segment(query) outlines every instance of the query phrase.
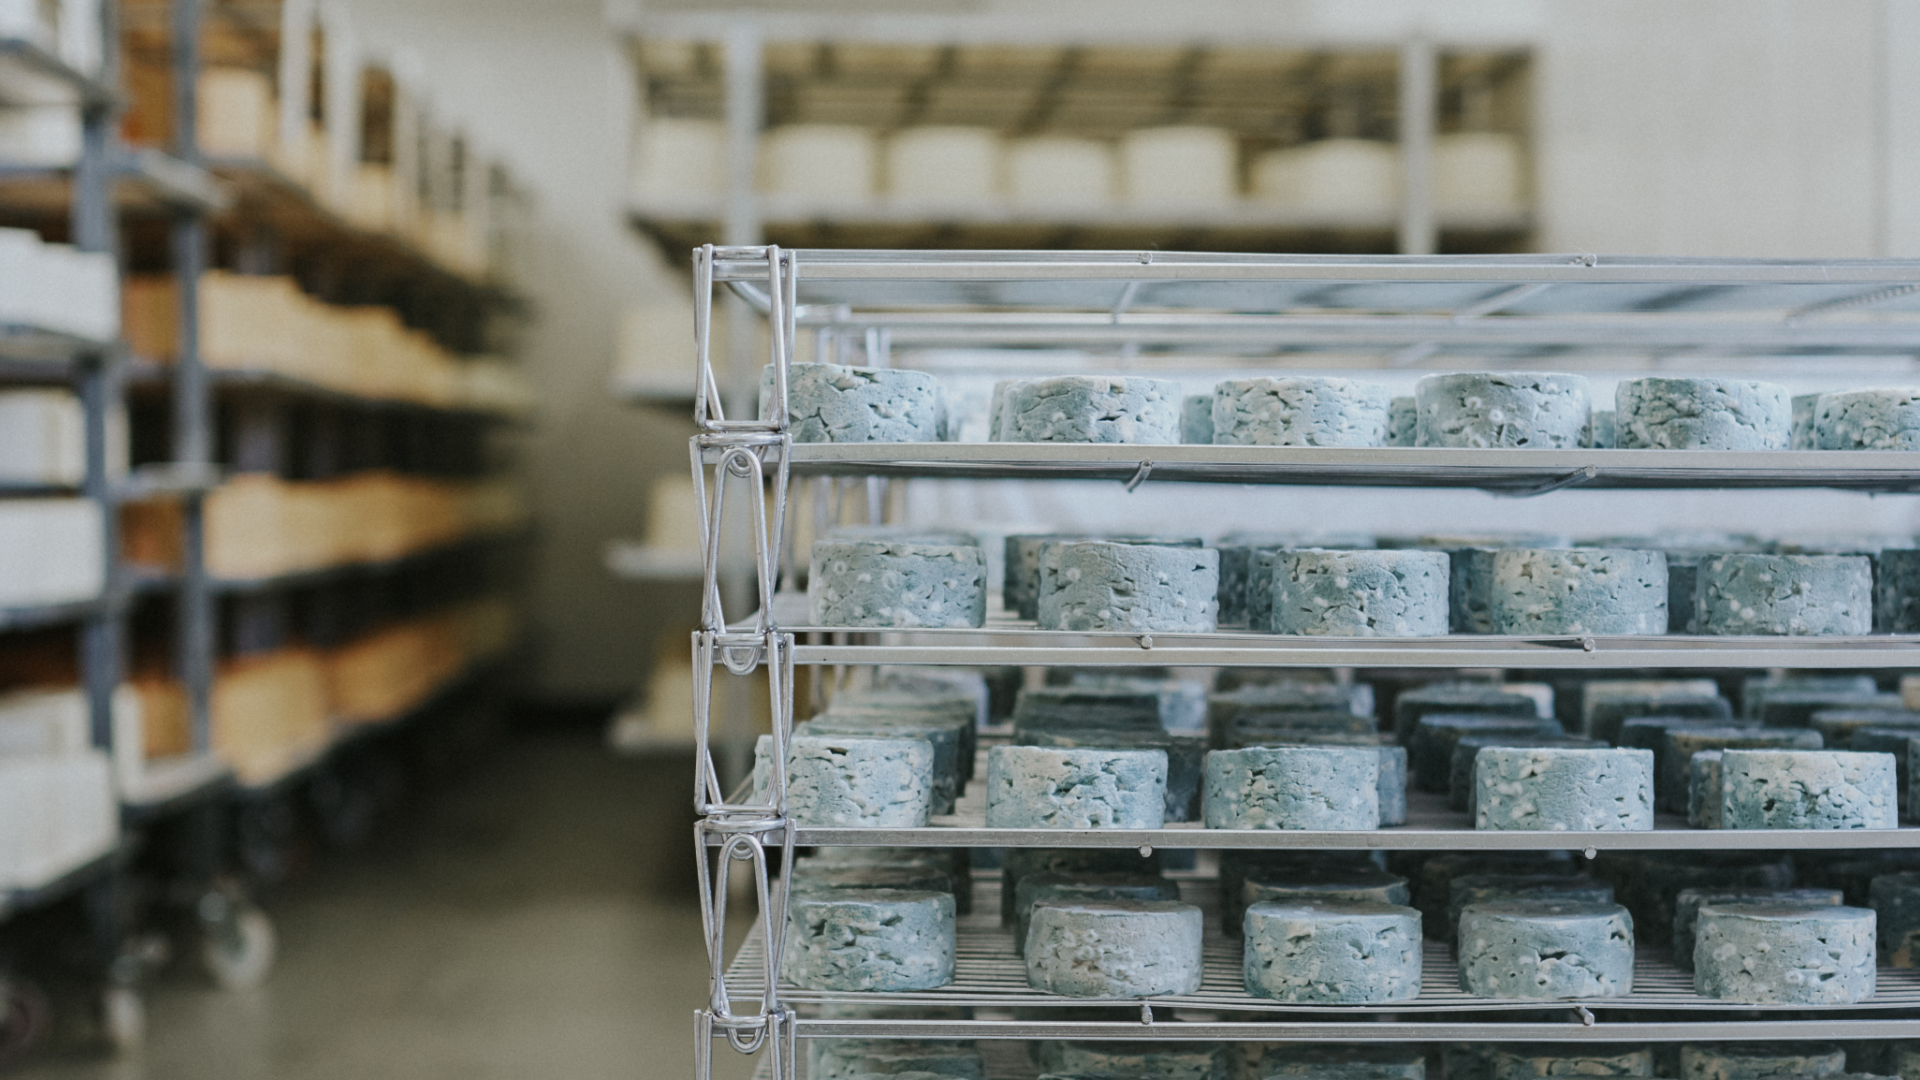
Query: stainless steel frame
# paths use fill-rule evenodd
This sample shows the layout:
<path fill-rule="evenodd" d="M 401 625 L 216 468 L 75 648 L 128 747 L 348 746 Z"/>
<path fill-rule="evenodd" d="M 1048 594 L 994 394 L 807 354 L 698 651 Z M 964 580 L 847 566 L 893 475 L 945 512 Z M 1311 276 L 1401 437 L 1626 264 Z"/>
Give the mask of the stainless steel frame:
<path fill-rule="evenodd" d="M 1573 361 L 1638 349 L 1920 356 L 1920 260 L 1717 260 L 1572 256 L 1442 257 L 1251 256 L 1148 252 L 949 252 L 823 251 L 707 246 L 694 253 L 699 432 L 690 445 L 705 556 L 703 626 L 694 639 L 699 864 L 713 995 L 697 1021 L 698 1075 L 706 1080 L 716 1036 L 745 1052 L 772 1046 L 766 1076 L 793 1080 L 796 1039 L 828 1037 L 1027 1039 L 1669 1041 L 1685 1039 L 1904 1038 L 1920 1036 L 1920 1021 L 1859 1015 L 1910 1010 L 1920 990 L 1907 973 L 1888 973 L 1885 997 L 1858 1008 L 1800 1009 L 1821 1018 L 1758 1023 L 1693 996 L 1679 975 L 1649 959 L 1645 991 L 1614 1001 L 1567 1002 L 1568 1023 L 1498 1023 L 1513 1006 L 1448 991 L 1440 957 L 1431 996 L 1395 1010 L 1325 1009 L 1334 1019 L 1249 1019 L 1269 1014 L 1312 1015 L 1235 994 L 1227 955 L 1215 945 L 1213 992 L 1142 1003 L 1140 1024 L 1074 1020 L 1073 1006 L 1032 993 L 1009 966 L 995 927 L 964 931 L 966 979 L 941 992 L 859 1000 L 972 1004 L 990 1014 L 968 1021 L 812 1019 L 794 1008 L 846 997 L 781 987 L 776 975 L 786 898 L 768 851 L 820 845 L 1059 846 L 1361 850 L 1722 850 L 1920 847 L 1920 828 L 1835 834 L 1689 830 L 1668 819 L 1650 833 L 1478 833 L 1460 816 L 1418 799 L 1409 826 L 1366 833 L 1256 832 L 1185 827 L 1087 832 L 987 829 L 970 800 L 926 829 L 859 830 L 794 827 L 785 812 L 784 742 L 792 726 L 796 666 L 1008 664 L 1563 669 L 1920 668 L 1920 636 L 1818 639 L 1655 637 L 1308 639 L 1256 634 L 1067 634 L 997 618 L 981 630 L 862 632 L 808 626 L 779 587 L 789 487 L 795 477 L 943 477 L 1208 482 L 1474 488 L 1525 496 L 1566 488 L 1835 488 L 1880 492 L 1920 492 L 1920 457 L 1901 453 L 1389 450 L 995 444 L 794 445 L 785 429 L 786 374 L 800 327 L 829 328 L 836 352 L 858 341 L 871 362 L 892 362 L 891 350 L 946 345 L 1143 345 L 1178 352 L 1245 346 L 1265 349 L 1498 347 L 1509 358 Z M 726 285 L 768 317 L 772 333 L 762 418 L 729 417 L 709 336 L 715 289 Z M 757 786 L 728 802 L 721 769 L 713 752 L 744 754 L 743 731 L 718 731 L 710 714 L 715 668 L 746 676 L 765 667 L 769 681 L 773 755 Z M 731 965 L 720 953 L 731 862 L 751 863 L 758 928 Z M 752 543 L 761 604 L 730 619 L 717 585 L 723 545 Z M 1686 1023 L 1603 1022 L 1595 1013 L 1649 1007 L 1702 1013 Z M 728 522 L 722 508 L 729 483 L 764 493 L 746 523 Z M 1058 1007 L 1060 1019 L 1010 1021 L 990 1012 L 1011 1005 Z"/>

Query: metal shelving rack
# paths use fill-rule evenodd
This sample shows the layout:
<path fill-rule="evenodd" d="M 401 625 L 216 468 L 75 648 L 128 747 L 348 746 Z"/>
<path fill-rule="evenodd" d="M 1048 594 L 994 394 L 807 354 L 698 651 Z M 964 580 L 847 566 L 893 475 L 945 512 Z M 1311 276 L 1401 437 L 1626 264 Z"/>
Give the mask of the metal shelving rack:
<path fill-rule="evenodd" d="M 1920 667 L 1920 636 L 1824 638 L 1454 636 L 1416 639 L 1314 639 L 1255 634 L 1079 634 L 1045 631 L 999 616 L 978 631 L 855 631 L 806 625 L 802 598 L 779 592 L 796 480 L 811 476 L 1103 479 L 1125 488 L 1171 481 L 1445 487 L 1533 495 L 1570 487 L 1920 490 L 1920 465 L 1901 453 L 1436 450 L 966 444 L 796 445 L 785 428 L 786 369 L 801 330 L 820 327 L 865 342 L 867 363 L 892 363 L 882 330 L 963 325 L 972 344 L 1023 345 L 1044 334 L 1082 334 L 1122 347 L 1135 327 L 1162 353 L 1128 354 L 1134 370 L 1207 352 L 1245 325 L 1236 363 L 1285 367 L 1322 348 L 1374 347 L 1384 367 L 1411 344 L 1439 365 L 1459 350 L 1485 366 L 1489 341 L 1500 345 L 1494 363 L 1560 367 L 1589 356 L 1664 356 L 1677 349 L 1920 358 L 1920 261 L 1765 261 L 1537 256 L 1488 257 L 1195 255 L 1158 252 L 951 252 L 808 250 L 707 246 L 694 251 L 699 433 L 690 441 L 705 559 L 702 629 L 694 635 L 697 836 L 712 997 L 697 1018 L 697 1075 L 708 1077 L 716 1038 L 748 1053 L 767 1047 L 761 1074 L 793 1078 L 796 1040 L 816 1037 L 1167 1040 L 1674 1042 L 1678 1040 L 1885 1039 L 1920 1037 L 1911 972 L 1882 970 L 1882 995 L 1859 1007 L 1802 1007 L 1779 1019 L 1693 996 L 1689 981 L 1650 955 L 1633 996 L 1546 1004 L 1566 1018 L 1503 1021 L 1517 1003 L 1472 998 L 1446 985 L 1447 961 L 1435 957 L 1422 999 L 1388 1009 L 1295 1007 L 1246 997 L 1232 978 L 1230 950 L 1209 944 L 1209 980 L 1195 998 L 1092 1003 L 1034 994 L 1010 964 L 1010 942 L 989 915 L 962 920 L 957 984 L 920 994 L 830 994 L 783 987 L 766 955 L 777 954 L 785 916 L 784 884 L 775 874 L 801 845 L 1383 850 L 1733 851 L 1831 847 L 1835 833 L 1695 830 L 1664 816 L 1650 833 L 1478 833 L 1464 816 L 1416 796 L 1409 826 L 1364 833 L 1214 831 L 1189 825 L 1127 832 L 985 829 L 978 794 L 925 829 L 796 828 L 784 815 L 784 741 L 793 724 L 796 667 L 846 665 L 1280 666 L 1540 670 L 1840 668 L 1886 670 Z M 774 749 L 769 802 L 723 789 L 713 752 L 723 739 L 709 708 L 712 679 L 719 671 L 768 679 Z M 731 414 L 722 402 L 725 366 L 708 352 L 716 288 L 742 295 L 770 323 L 772 390 L 764 421 Z M 991 1012 L 974 1019 L 803 1019 L 794 1006 L 834 1001 L 913 1006 L 968 1004 Z M 751 613 L 723 606 L 717 575 L 724 559 L 750 553 L 764 605 Z M 748 875 L 757 920 L 744 948 L 729 961 L 723 946 L 730 876 Z M 1920 827 L 1845 834 L 1847 848 L 1920 848 Z M 727 488 L 766 492 L 744 523 L 721 513 Z M 1053 1011 L 1046 1020 L 993 1018 L 1013 1005 Z M 1126 1021 L 1074 1010 L 1118 1004 L 1139 1013 Z M 1648 1022 L 1645 1008 L 1685 1014 Z"/>

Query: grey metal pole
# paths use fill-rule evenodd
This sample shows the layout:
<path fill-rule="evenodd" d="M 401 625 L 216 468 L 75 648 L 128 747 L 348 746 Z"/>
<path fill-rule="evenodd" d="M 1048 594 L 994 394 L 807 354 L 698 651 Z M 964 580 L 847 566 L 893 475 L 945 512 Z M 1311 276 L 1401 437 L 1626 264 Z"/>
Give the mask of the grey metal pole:
<path fill-rule="evenodd" d="M 198 286 L 206 261 L 206 223 L 199 209 L 182 209 L 171 225 L 171 245 L 180 306 L 178 340 L 174 374 L 173 453 L 176 463 L 192 468 L 211 464 L 213 444 L 209 388 L 199 352 Z M 214 601 L 206 574 L 203 500 L 195 493 L 184 500 L 184 548 L 177 631 L 176 664 L 188 694 L 192 723 L 192 745 L 197 752 L 210 749 L 210 701 L 214 662 Z M 197 141 L 197 74 L 199 67 L 200 0 L 173 0 L 170 29 L 174 78 L 174 154 L 194 166 L 202 162 Z"/>
<path fill-rule="evenodd" d="M 120 350 L 112 348 L 86 357 L 80 388 L 85 424 L 86 467 L 83 490 L 102 510 L 102 553 L 107 603 L 86 620 L 81 634 L 81 666 L 89 710 L 91 743 L 98 748 L 112 750 L 112 699 L 125 671 L 126 615 L 118 517 L 112 489 L 114 479 L 107 469 L 110 427 L 124 402 Z M 81 251 L 117 254 L 119 245 L 113 194 L 118 109 L 112 99 L 87 98 L 81 102 L 82 150 L 75 172 L 70 209 L 70 236 Z M 118 4 L 102 0 L 99 14 L 102 37 L 100 83 L 117 86 L 119 65 Z"/>
<path fill-rule="evenodd" d="M 1400 54 L 1398 108 L 1399 112 L 1399 137 L 1403 174 L 1399 249 L 1401 254 L 1434 254 L 1437 248 L 1437 230 L 1433 208 L 1433 143 L 1437 118 L 1438 88 L 1438 66 L 1436 49 L 1431 41 L 1416 37 L 1403 43 Z"/>

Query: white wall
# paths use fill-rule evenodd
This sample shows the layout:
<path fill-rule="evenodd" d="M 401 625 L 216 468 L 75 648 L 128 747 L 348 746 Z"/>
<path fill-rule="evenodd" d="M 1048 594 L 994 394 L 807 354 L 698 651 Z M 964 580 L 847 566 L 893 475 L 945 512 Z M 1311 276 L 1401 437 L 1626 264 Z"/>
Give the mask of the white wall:
<path fill-rule="evenodd" d="M 638 413 L 611 400 L 605 385 L 621 306 L 654 290 L 683 288 L 627 230 L 620 217 L 633 93 L 631 80 L 598 0 L 352 0 L 355 34 L 370 48 L 408 47 L 418 54 L 436 111 L 462 124 L 487 152 L 501 154 L 538 202 L 532 264 L 521 275 L 537 313 L 523 358 L 541 398 L 538 420 L 522 456 L 540 528 L 532 575 L 533 691 L 561 698 L 629 692 L 652 654 L 651 637 L 658 618 L 643 606 L 641 590 L 612 581 L 600 562 L 606 540 L 642 532 L 646 474 L 661 469 L 684 470 L 688 420 Z"/>
<path fill-rule="evenodd" d="M 1920 149 L 1920 132 L 1911 124 L 1893 131 L 1882 121 L 1890 87 L 1885 63 L 1889 8 L 1915 9 L 1908 0 L 1624 0 L 1603 4 L 1559 0 L 1543 21 L 1536 69 L 1539 191 L 1543 225 L 1538 241 L 1545 250 L 1777 257 L 1873 256 L 1887 251 L 1885 138 Z M 1898 195 L 1907 206 L 1920 210 L 1920 190 L 1909 184 Z M 1911 84 L 1901 86 L 1911 109 L 1920 103 Z"/>

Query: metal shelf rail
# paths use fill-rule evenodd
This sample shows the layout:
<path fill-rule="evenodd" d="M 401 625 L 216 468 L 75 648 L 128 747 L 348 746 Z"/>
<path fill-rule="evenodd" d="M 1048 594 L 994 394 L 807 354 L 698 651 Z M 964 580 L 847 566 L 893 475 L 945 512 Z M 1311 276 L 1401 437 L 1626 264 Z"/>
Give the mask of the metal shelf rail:
<path fill-rule="evenodd" d="M 1087 336 L 1081 344 L 1126 346 L 1132 324 L 1167 355 L 1216 349 L 1241 328 L 1270 351 L 1335 344 L 1407 350 L 1447 338 L 1500 343 L 1510 357 L 1561 364 L 1632 348 L 1746 353 L 1787 348 L 1859 355 L 1920 357 L 1920 260 L 1723 260 L 1578 256 L 1342 257 L 1120 252 L 916 252 L 702 246 L 694 254 L 697 427 L 690 446 L 704 559 L 702 628 L 694 634 L 697 827 L 712 997 L 697 1018 L 697 1075 L 708 1077 L 716 1037 L 747 1053 L 771 1046 L 765 1071 L 777 1080 L 792 1078 L 798 1037 L 1577 1041 L 1915 1037 L 1920 1022 L 1897 1017 L 1920 988 L 1896 972 L 1868 1008 L 1803 1008 L 1798 1019 L 1757 1023 L 1694 997 L 1684 979 L 1649 954 L 1644 985 L 1630 999 L 1565 1004 L 1565 1023 L 1502 1022 L 1499 1008 L 1448 989 L 1445 957 L 1434 957 L 1428 1003 L 1393 1010 L 1331 1009 L 1307 1019 L 1256 1019 L 1263 1007 L 1232 987 L 1230 947 L 1212 948 L 1213 981 L 1196 998 L 1139 1002 L 1139 1022 L 1062 1019 L 875 1020 L 801 1018 L 795 1007 L 831 997 L 780 986 L 776 964 L 785 927 L 785 885 L 772 864 L 789 865 L 795 845 L 1047 846 L 1368 849 L 1773 850 L 1831 846 L 1834 834 L 1685 829 L 1669 819 L 1649 833 L 1477 833 L 1459 816 L 1416 798 L 1412 825 L 1366 833 L 1248 832 L 1186 828 L 1134 831 L 986 830 L 973 799 L 924 830 L 796 829 L 785 815 L 785 741 L 792 725 L 796 665 L 1013 664 L 1559 669 L 1920 668 L 1920 639 L 1904 636 L 1821 639 L 1658 637 L 1316 639 L 1254 634 L 1076 634 L 1042 631 L 1000 616 L 978 631 L 858 631 L 808 626 L 778 582 L 791 481 L 808 475 L 1112 480 L 1127 485 L 1180 481 L 1478 488 L 1531 495 L 1568 487 L 1920 490 L 1920 468 L 1905 454 L 1816 452 L 1736 453 L 1629 451 L 1374 450 L 985 444 L 795 445 L 785 426 L 788 366 L 803 327 L 837 327 L 863 343 L 868 363 L 891 363 L 885 339 L 917 326 L 964 327 L 970 345 L 1032 345 L 1036 327 Z M 764 796 L 726 795 L 716 763 L 711 687 L 717 670 L 769 679 L 773 762 Z M 733 371 L 710 355 L 714 289 L 724 285 L 745 298 L 770 324 L 766 420 L 728 415 L 758 371 Z M 972 925 L 963 933 L 963 980 L 924 1003 L 1061 1004 L 1025 989 L 998 928 Z M 748 945 L 731 963 L 722 952 L 731 874 L 750 874 L 758 924 Z M 751 552 L 761 596 L 775 599 L 752 612 L 727 612 L 719 590 L 720 567 Z M 1906 848 L 1920 845 L 1920 828 L 1848 834 L 1847 847 Z M 724 519 L 727 486 L 765 492 L 744 523 Z M 1644 1022 L 1644 1013 L 1601 1022 L 1593 1011 L 1652 1008 L 1700 1013 L 1681 1022 Z M 1131 369 L 1150 368 L 1160 353 L 1128 353 Z"/>

